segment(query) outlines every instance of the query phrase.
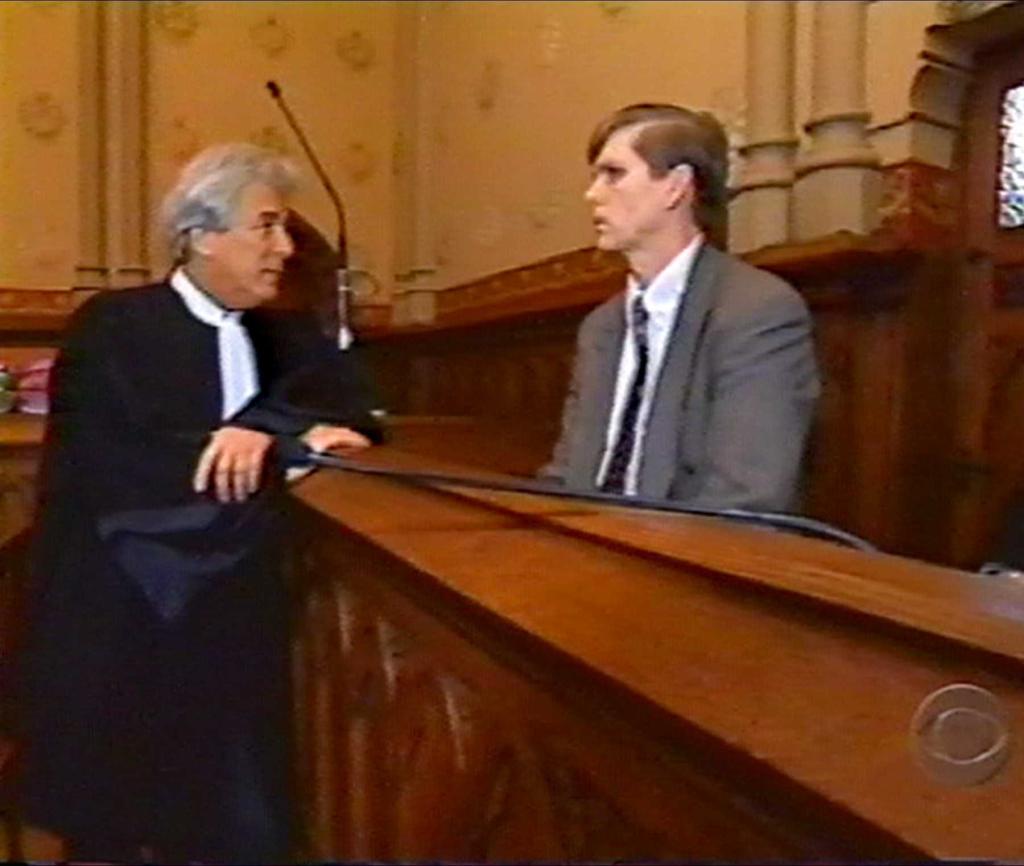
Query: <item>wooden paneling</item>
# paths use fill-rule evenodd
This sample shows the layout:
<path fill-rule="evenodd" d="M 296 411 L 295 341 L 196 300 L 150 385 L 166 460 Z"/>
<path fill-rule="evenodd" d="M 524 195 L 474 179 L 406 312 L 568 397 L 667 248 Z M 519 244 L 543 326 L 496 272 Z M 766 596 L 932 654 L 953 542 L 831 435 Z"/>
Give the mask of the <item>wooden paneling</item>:
<path fill-rule="evenodd" d="M 36 479 L 45 419 L 39 416 L 15 414 L 0 415 L 0 542 L 8 540 L 30 524 L 36 496 Z"/>
<path fill-rule="evenodd" d="M 979 72 L 968 103 L 964 142 L 966 160 L 961 196 L 962 230 L 957 246 L 961 253 L 963 275 L 952 332 L 957 406 L 955 430 L 956 465 L 959 470 L 954 490 L 953 557 L 962 560 L 984 558 L 1001 528 L 1008 506 L 1024 497 L 1024 461 L 1021 457 L 1020 433 L 1024 419 L 1024 339 L 1021 274 L 1024 263 L 1024 229 L 999 229 L 996 209 L 998 177 L 1001 159 L 1000 106 L 1006 89 L 1024 82 L 1024 57 L 1019 42 L 978 57 Z"/>
<path fill-rule="evenodd" d="M 1002 314 L 985 318 L 964 296 L 984 290 L 991 266 L 958 250 L 955 175 L 934 167 L 908 162 L 884 170 L 880 229 L 869 238 L 846 234 L 761 250 L 750 256 L 752 263 L 776 272 L 796 285 L 812 308 L 825 383 L 803 485 L 806 512 L 867 537 L 889 550 L 949 562 L 975 564 L 985 558 L 1002 508 L 1016 490 L 1013 433 L 1019 426 L 1005 401 L 1014 401 L 1014 348 L 1024 337 L 1014 303 L 1018 274 L 1009 266 L 996 274 Z M 618 290 L 625 276 L 621 260 L 584 248 L 439 292 L 435 325 L 385 328 L 383 308 L 359 311 L 363 337 L 389 407 L 395 414 L 477 418 L 479 434 L 493 436 L 495 466 L 526 475 L 549 458 L 573 359 L 575 330 L 586 311 Z M 0 337 L 8 344 L 56 344 L 68 314 L 87 293 L 4 290 L 0 291 Z M 435 449 L 440 454 L 458 442 L 439 442 Z"/>
<path fill-rule="evenodd" d="M 303 606 L 296 658 L 303 788 L 311 859 L 505 861 L 919 859 L 926 857 L 1021 857 L 1015 793 L 1024 783 L 1018 754 L 990 781 L 960 789 L 939 782 L 917 764 L 911 720 L 921 701 L 938 687 L 965 680 L 989 689 L 1018 717 L 1024 706 L 1019 667 L 1024 663 L 1024 601 L 1016 590 L 971 575 L 701 519 L 637 513 L 531 496 L 417 489 L 390 480 L 323 472 L 299 484 L 297 581 Z M 409 456 L 375 455 L 376 465 L 409 465 Z"/>
<path fill-rule="evenodd" d="M 1024 598 L 1016 587 L 937 567 L 693 517 L 673 517 L 520 494 L 425 489 L 390 480 L 322 471 L 295 486 L 293 553 L 297 762 L 306 844 L 296 855 L 304 860 L 501 861 L 715 860 L 744 862 L 1022 856 L 1016 805 L 1024 788 L 1024 766 L 1018 749 L 991 780 L 960 788 L 938 780 L 919 765 L 911 719 L 925 697 L 950 683 L 970 682 L 989 690 L 1009 709 L 1013 727 L 1024 712 Z M 441 441 L 470 457 L 474 424 L 427 418 L 401 420 L 394 428 L 395 445 L 366 455 L 371 466 L 444 468 L 433 456 Z M 25 837 L 27 858 L 53 859 L 61 841 L 33 831 Z M 10 545 L 0 552 L 5 591 L 25 576 Z"/>
<path fill-rule="evenodd" d="M 1016 359 L 1024 342 L 1019 261 L 1006 251 L 1008 239 L 986 240 L 972 228 L 969 243 L 964 221 L 991 220 L 991 201 L 975 192 L 993 183 L 992 130 L 976 135 L 980 119 L 970 128 L 975 150 L 988 148 L 988 162 L 966 178 L 963 220 L 957 212 L 955 173 L 910 161 L 884 169 L 880 228 L 868 238 L 846 234 L 761 250 L 749 256 L 752 263 L 776 272 L 796 285 L 812 308 L 825 383 L 803 485 L 806 512 L 867 537 L 894 552 L 974 566 L 988 557 L 1005 506 L 1024 488 L 1024 467 L 1017 458 L 1019 376 L 1024 368 Z M 395 414 L 459 416 L 478 419 L 481 430 L 496 431 L 506 454 L 515 451 L 515 472 L 525 474 L 546 461 L 555 438 L 573 356 L 575 329 L 585 312 L 617 290 L 625 274 L 620 260 L 585 248 L 439 292 L 435 325 L 384 328 L 385 309 L 362 310 L 362 333 L 389 407 Z M 0 341 L 8 345 L 54 345 L 71 311 L 88 293 L 24 291 L 0 289 Z"/>
<path fill-rule="evenodd" d="M 843 235 L 799 246 L 767 249 L 752 257 L 754 263 L 773 270 L 797 286 L 811 307 L 825 386 L 812 439 L 804 488 L 806 512 L 862 535 L 891 550 L 948 561 L 947 533 L 934 531 L 950 523 L 942 505 L 921 495 L 922 481 L 933 491 L 951 483 L 951 433 L 943 422 L 950 390 L 951 356 L 940 335 L 949 331 L 947 299 L 956 273 L 942 252 L 928 248 L 932 238 L 918 214 L 899 219 L 902 233 L 917 231 L 914 247 L 897 244 L 889 233 L 866 239 Z M 525 269 L 522 281 L 540 280 L 525 296 L 546 296 L 549 310 L 490 316 L 487 307 L 479 310 L 480 320 L 471 325 L 441 321 L 435 328 L 368 334 L 368 350 L 390 408 L 401 414 L 466 416 L 479 419 L 482 428 L 493 429 L 495 421 L 505 422 L 506 436 L 531 443 L 534 469 L 546 460 L 555 439 L 574 352 L 575 330 L 589 306 L 579 306 L 580 293 L 570 290 L 573 263 L 587 261 L 573 254 L 567 258 L 557 284 L 544 282 L 551 269 Z M 590 306 L 614 292 L 620 283 L 608 275 Z M 587 273 L 581 273 L 582 285 L 594 288 Z M 565 307 L 558 306 L 559 292 L 567 292 Z"/>
<path fill-rule="evenodd" d="M 69 290 L 34 290 L 0 286 L 0 342 L 11 345 L 52 345 L 57 341 L 72 312 L 91 295 L 91 291 Z"/>

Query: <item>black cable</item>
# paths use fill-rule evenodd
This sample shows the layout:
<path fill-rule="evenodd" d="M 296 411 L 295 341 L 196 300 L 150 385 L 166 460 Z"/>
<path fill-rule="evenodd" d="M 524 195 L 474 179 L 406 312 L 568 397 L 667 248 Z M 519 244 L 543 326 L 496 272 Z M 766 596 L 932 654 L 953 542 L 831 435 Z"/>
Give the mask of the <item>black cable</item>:
<path fill-rule="evenodd" d="M 833 542 L 865 552 L 877 552 L 877 548 L 869 542 L 843 530 L 810 518 L 778 512 L 767 512 L 739 509 L 717 509 L 687 506 L 670 500 L 637 497 L 598 492 L 570 490 L 539 480 L 524 480 L 510 481 L 475 478 L 468 476 L 367 466 L 335 455 L 310 453 L 308 460 L 321 467 L 404 481 L 423 486 L 448 485 L 501 492 L 536 494 L 557 498 L 587 501 L 629 508 L 721 518 L 737 522 L 782 529 Z"/>

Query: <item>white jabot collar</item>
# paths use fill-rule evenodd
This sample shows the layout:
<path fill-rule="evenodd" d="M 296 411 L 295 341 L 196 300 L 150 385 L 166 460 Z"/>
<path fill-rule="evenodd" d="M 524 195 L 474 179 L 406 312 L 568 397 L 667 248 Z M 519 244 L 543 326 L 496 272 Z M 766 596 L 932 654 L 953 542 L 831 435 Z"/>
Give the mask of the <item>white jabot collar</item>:
<path fill-rule="evenodd" d="M 231 318 L 240 319 L 241 315 L 240 311 L 228 310 L 199 288 L 195 284 L 182 268 L 177 268 L 170 277 L 170 283 L 173 289 L 178 293 L 193 316 L 206 324 L 219 328 L 225 320 Z"/>
<path fill-rule="evenodd" d="M 230 418 L 250 401 L 259 392 L 259 386 L 255 355 L 249 335 L 241 322 L 241 312 L 224 308 L 207 294 L 198 288 L 183 269 L 177 268 L 170 277 L 170 285 L 181 298 L 187 309 L 198 320 L 218 330 L 218 354 L 222 395 L 222 420 Z"/>

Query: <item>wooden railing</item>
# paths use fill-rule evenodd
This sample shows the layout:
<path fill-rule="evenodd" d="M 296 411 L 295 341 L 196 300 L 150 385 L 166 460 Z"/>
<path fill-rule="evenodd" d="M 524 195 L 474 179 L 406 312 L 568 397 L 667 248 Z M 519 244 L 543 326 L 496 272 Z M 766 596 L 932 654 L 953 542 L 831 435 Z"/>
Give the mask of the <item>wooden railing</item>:
<path fill-rule="evenodd" d="M 1024 759 L 1011 747 L 983 778 L 952 777 L 933 765 L 937 745 L 915 715 L 940 688 L 967 681 L 1005 707 L 1010 743 L 1024 708 L 1024 591 L 962 572 L 705 519 L 635 512 L 534 495 L 417 487 L 399 481 L 321 470 L 292 488 L 296 766 L 306 833 L 303 860 L 781 860 L 958 857 L 1022 859 L 1017 803 L 1024 792 Z M 457 419 L 418 419 L 397 425 L 394 443 L 364 458 L 378 466 L 450 468 L 435 457 L 452 444 L 480 468 L 490 459 Z M 3 590 L 21 571 L 22 538 L 0 551 Z M 55 840 L 35 836 L 24 856 L 41 860 Z M 518 456 L 506 454 L 507 471 L 518 472 Z"/>
<path fill-rule="evenodd" d="M 1024 760 L 1005 750 L 986 778 L 970 780 L 955 770 L 1002 748 L 987 719 L 968 745 L 930 726 L 928 698 L 953 683 L 971 683 L 1019 719 L 1024 704 L 1024 592 L 962 572 L 704 519 L 631 512 L 531 495 L 414 487 L 398 481 L 323 471 L 296 486 L 296 578 L 300 608 L 295 657 L 299 758 L 311 858 L 335 860 L 782 860 L 1024 856 L 1016 804 L 1024 789 Z M 372 460 L 397 467 L 422 466 L 422 459 L 392 448 L 379 450 Z"/>

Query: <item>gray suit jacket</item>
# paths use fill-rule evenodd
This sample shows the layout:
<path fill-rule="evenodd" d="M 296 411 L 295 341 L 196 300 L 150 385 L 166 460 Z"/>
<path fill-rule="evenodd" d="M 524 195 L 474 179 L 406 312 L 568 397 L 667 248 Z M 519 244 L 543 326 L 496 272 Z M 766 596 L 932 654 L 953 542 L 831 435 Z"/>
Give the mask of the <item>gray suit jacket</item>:
<path fill-rule="evenodd" d="M 804 448 L 819 388 L 809 312 L 800 296 L 783 281 L 705 244 L 699 253 L 671 335 L 657 385 L 642 454 L 638 488 L 639 496 L 672 499 L 697 507 L 784 510 L 794 508 Z M 593 490 L 604 449 L 625 328 L 623 294 L 617 295 L 590 313 L 580 327 L 572 382 L 564 410 L 561 436 L 550 463 L 539 473 L 574 489 Z"/>

